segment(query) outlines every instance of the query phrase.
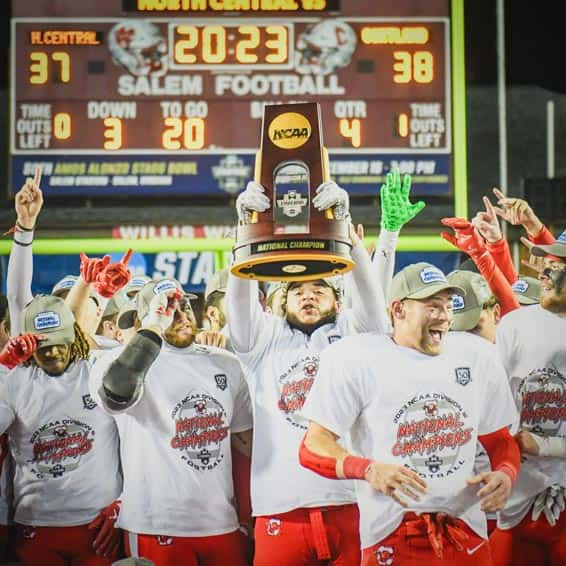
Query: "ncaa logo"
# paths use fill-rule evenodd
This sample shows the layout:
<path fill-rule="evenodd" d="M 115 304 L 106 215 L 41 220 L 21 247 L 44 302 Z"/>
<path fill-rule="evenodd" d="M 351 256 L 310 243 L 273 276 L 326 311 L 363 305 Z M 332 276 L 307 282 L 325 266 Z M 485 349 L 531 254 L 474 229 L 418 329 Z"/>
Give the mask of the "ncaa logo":
<path fill-rule="evenodd" d="M 472 381 L 470 368 L 464 367 L 460 368 L 455 369 L 456 378 L 456 382 L 461 385 L 464 386 L 468 385 Z"/>
<path fill-rule="evenodd" d="M 270 518 L 267 523 L 267 535 L 270 536 L 279 536 L 281 532 L 281 520 L 277 518 Z"/>
<path fill-rule="evenodd" d="M 395 549 L 391 546 L 380 545 L 375 551 L 375 555 L 379 566 L 390 566 L 394 564 L 394 555 Z"/>

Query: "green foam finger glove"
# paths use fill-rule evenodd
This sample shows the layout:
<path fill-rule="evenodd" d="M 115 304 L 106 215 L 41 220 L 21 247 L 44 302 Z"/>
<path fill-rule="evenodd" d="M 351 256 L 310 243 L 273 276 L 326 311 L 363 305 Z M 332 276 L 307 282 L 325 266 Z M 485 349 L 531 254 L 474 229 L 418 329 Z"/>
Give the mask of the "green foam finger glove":
<path fill-rule="evenodd" d="M 381 203 L 381 225 L 382 229 L 393 232 L 399 231 L 405 224 L 411 220 L 425 207 L 425 203 L 422 201 L 412 204 L 409 200 L 411 181 L 410 175 L 404 175 L 402 181 L 399 170 L 395 170 L 387 174 L 385 185 L 382 185 L 380 193 Z"/>

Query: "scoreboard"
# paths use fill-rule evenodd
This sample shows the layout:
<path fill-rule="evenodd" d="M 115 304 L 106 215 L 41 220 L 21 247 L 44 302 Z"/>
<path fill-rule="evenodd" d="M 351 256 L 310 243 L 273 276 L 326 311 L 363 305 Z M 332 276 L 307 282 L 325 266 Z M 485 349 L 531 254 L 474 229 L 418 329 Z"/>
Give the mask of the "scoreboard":
<path fill-rule="evenodd" d="M 12 190 L 16 192 L 38 163 L 43 166 L 46 194 L 65 197 L 124 195 L 215 195 L 239 192 L 253 175 L 254 156 L 259 146 L 263 105 L 297 101 L 317 101 L 321 107 L 324 142 L 330 153 L 330 175 L 353 195 L 376 194 L 378 186 L 392 167 L 413 175 L 414 193 L 454 199 L 456 153 L 466 150 L 456 143 L 452 49 L 453 22 L 450 0 L 403 0 L 381 2 L 375 7 L 365 0 L 100 0 L 95 9 L 62 0 L 55 11 L 46 0 L 18 0 L 13 7 L 12 33 L 11 120 Z"/>

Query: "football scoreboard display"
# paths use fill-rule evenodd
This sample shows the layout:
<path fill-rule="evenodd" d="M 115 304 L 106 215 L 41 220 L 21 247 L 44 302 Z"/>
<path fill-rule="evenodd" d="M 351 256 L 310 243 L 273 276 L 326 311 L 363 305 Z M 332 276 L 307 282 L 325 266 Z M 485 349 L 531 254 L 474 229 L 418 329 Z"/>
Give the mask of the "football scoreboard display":
<path fill-rule="evenodd" d="M 330 152 L 330 176 L 353 195 L 374 194 L 392 167 L 413 175 L 413 193 L 450 198 L 454 195 L 454 159 L 459 149 L 455 134 L 451 3 L 447 0 L 400 0 L 375 4 L 364 0 L 100 0 L 95 7 L 80 6 L 69 0 L 58 1 L 56 11 L 47 0 L 14 2 L 12 23 L 11 112 L 12 189 L 15 193 L 38 164 L 43 167 L 43 186 L 48 195 L 70 197 L 121 195 L 213 195 L 239 192 L 252 177 L 255 154 L 259 146 L 263 105 L 316 100 L 321 108 L 324 143 Z M 289 129 L 281 136 L 300 136 L 302 132 Z"/>

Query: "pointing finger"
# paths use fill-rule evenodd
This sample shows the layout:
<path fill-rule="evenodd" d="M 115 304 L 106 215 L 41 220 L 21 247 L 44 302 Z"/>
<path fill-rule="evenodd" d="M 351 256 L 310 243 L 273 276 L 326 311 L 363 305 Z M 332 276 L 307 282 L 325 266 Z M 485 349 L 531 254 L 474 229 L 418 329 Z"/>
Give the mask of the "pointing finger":
<path fill-rule="evenodd" d="M 133 253 L 133 249 L 129 248 L 123 257 L 120 261 L 121 264 L 127 266 L 130 260 Z"/>
<path fill-rule="evenodd" d="M 35 173 L 33 181 L 34 187 L 40 188 L 39 187 L 41 182 L 42 172 L 42 168 L 38 166 L 38 167 L 35 168 Z"/>

